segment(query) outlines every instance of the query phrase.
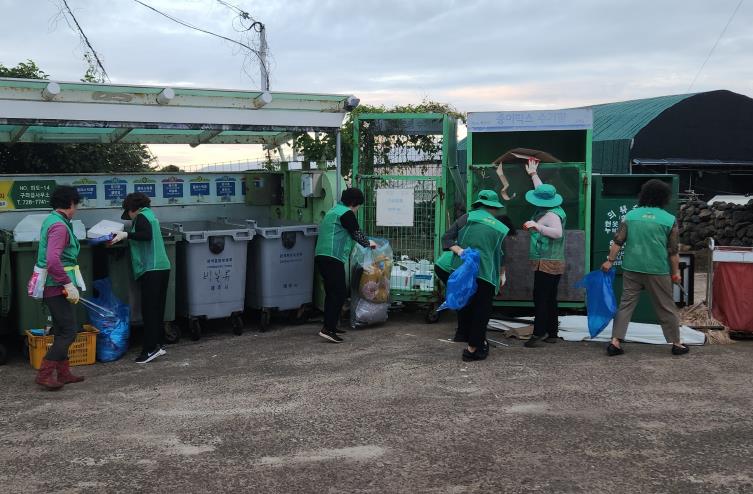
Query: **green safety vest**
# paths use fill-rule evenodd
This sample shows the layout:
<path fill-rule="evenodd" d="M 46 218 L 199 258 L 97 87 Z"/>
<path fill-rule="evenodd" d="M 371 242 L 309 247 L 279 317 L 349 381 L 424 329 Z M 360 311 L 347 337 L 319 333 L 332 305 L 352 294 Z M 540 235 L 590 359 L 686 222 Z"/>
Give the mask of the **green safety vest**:
<path fill-rule="evenodd" d="M 565 249 L 565 237 L 566 213 L 561 207 L 553 207 L 555 208 L 541 209 L 537 210 L 532 218 L 533 221 L 538 221 L 545 215 L 550 212 L 554 213 L 561 219 L 563 235 L 559 239 L 555 239 L 542 235 L 539 231 L 531 230 L 530 235 L 529 259 L 534 261 L 543 260 L 551 260 L 564 261 L 565 257 L 564 253 Z"/>
<path fill-rule="evenodd" d="M 77 257 L 80 251 L 80 244 L 73 231 L 72 225 L 69 219 L 63 214 L 53 211 L 45 220 L 42 225 L 38 249 L 37 262 L 37 266 L 43 269 L 47 269 L 47 261 L 46 257 L 47 253 L 48 237 L 49 230 L 54 224 L 62 223 L 68 229 L 69 237 L 69 243 L 63 250 L 61 256 L 61 262 L 66 272 L 72 272 L 78 265 Z M 48 276 L 45 285 L 48 286 L 62 286 L 55 282 L 51 276 Z M 75 283 L 75 276 L 70 276 L 72 281 Z"/>
<path fill-rule="evenodd" d="M 315 256 L 324 256 L 331 257 L 345 263 L 348 261 L 353 245 L 353 241 L 348 232 L 341 224 L 341 217 L 351 209 L 341 203 L 339 203 L 327 212 L 319 226 L 319 230 L 315 252 Z"/>
<path fill-rule="evenodd" d="M 472 248 L 478 251 L 480 255 L 480 264 L 477 278 L 492 284 L 498 292 L 499 288 L 500 267 L 502 263 L 502 243 L 510 230 L 490 213 L 482 209 L 477 209 L 468 213 L 468 222 L 460 231 L 458 235 L 458 244 L 462 249 Z M 463 262 L 460 257 L 453 254 L 451 268 L 446 271 L 451 272 L 458 268 Z"/>
<path fill-rule="evenodd" d="M 624 219 L 627 225 L 628 235 L 624 247 L 622 266 L 623 270 L 647 274 L 666 275 L 670 273 L 670 266 L 668 250 L 668 238 L 675 221 L 675 217 L 661 208 L 649 207 L 639 207 L 629 212 Z"/>
<path fill-rule="evenodd" d="M 130 250 L 132 267 L 135 279 L 140 278 L 145 272 L 154 271 L 171 270 L 171 265 L 166 250 L 159 223 L 154 214 L 150 208 L 143 208 L 138 211 L 137 216 L 142 215 L 149 222 L 152 232 L 152 241 L 147 241 L 129 240 L 129 246 Z M 131 227 L 131 233 L 135 232 L 136 226 L 135 217 Z"/>
<path fill-rule="evenodd" d="M 453 263 L 453 259 L 454 253 L 450 251 L 445 251 L 439 256 L 435 262 L 435 266 L 439 268 L 448 273 L 452 273 L 453 269 L 452 265 Z"/>

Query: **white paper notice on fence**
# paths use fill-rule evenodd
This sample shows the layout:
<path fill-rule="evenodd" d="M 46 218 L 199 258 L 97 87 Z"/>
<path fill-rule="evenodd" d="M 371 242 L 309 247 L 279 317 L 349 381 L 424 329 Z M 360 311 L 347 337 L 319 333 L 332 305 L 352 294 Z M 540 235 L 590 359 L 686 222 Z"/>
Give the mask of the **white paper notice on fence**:
<path fill-rule="evenodd" d="M 376 222 L 377 226 L 397 226 L 410 227 L 414 226 L 414 189 L 377 189 L 376 204 Z"/>

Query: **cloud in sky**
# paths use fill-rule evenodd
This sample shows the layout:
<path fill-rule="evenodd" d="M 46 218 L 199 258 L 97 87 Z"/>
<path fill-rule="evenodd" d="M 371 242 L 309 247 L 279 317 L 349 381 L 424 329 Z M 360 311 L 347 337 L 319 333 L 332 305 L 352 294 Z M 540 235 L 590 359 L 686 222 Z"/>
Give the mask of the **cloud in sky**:
<path fill-rule="evenodd" d="M 693 1 L 669 0 L 584 0 L 523 2 L 508 0 L 276 0 L 234 1 L 266 25 L 272 57 L 272 90 L 356 94 L 366 103 L 387 105 L 420 101 L 425 97 L 454 104 L 462 111 L 559 108 L 685 92 L 739 0 Z M 113 82 L 238 88 L 258 87 L 257 68 L 250 67 L 254 81 L 243 72 L 243 55 L 228 43 L 183 28 L 129 0 L 67 0 L 93 43 L 102 56 Z M 55 80 L 77 80 L 85 70 L 78 37 L 59 19 L 56 23 L 57 0 L 0 0 L 0 63 L 11 65 L 33 58 Z M 753 96 L 753 1 L 745 1 L 692 90 L 699 91 L 723 88 Z M 150 4 L 184 20 L 234 38 L 233 13 L 214 0 L 144 0 Z M 221 146 L 199 146 L 187 156 L 185 149 L 154 147 L 164 164 L 177 160 L 197 163 L 247 158 Z"/>

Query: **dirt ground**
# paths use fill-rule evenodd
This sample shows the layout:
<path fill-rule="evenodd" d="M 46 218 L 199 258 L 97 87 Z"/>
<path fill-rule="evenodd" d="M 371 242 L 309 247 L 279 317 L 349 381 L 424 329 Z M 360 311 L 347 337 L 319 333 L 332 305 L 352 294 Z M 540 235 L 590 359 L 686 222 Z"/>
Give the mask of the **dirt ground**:
<path fill-rule="evenodd" d="M 344 345 L 329 344 L 318 338 L 314 324 L 234 337 L 228 331 L 209 334 L 204 340 L 169 346 L 167 356 L 142 367 L 133 363 L 134 351 L 118 362 L 75 368 L 88 379 L 55 393 L 37 390 L 32 369 L 18 359 L 0 369 L 0 492 L 85 492 L 436 493 L 577 492 L 610 493 L 676 492 L 687 493 L 753 492 L 753 411 L 753 343 L 693 348 L 689 357 L 671 357 L 668 347 L 628 344 L 626 355 L 608 359 L 601 344 L 562 342 L 539 349 L 524 349 L 516 340 L 505 340 L 509 347 L 493 348 L 487 362 L 465 363 L 460 360 L 462 345 L 448 342 L 454 326 L 449 317 L 436 325 L 425 325 L 417 315 L 396 314 L 385 327 L 347 333 Z"/>

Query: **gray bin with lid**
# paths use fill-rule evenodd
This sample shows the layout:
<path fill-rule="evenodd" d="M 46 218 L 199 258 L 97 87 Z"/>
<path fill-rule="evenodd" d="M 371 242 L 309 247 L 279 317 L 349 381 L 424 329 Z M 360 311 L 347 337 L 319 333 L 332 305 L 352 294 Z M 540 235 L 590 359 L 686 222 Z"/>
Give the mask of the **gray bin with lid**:
<path fill-rule="evenodd" d="M 246 288 L 246 307 L 262 311 L 261 326 L 262 331 L 268 326 L 272 311 L 289 311 L 296 310 L 298 319 L 304 317 L 305 311 L 313 302 L 314 269 L 314 259 L 318 229 L 317 225 L 297 224 L 290 222 L 277 222 L 264 224 L 248 221 L 249 225 L 255 233 L 253 240 L 249 243 L 249 258 Z"/>
<path fill-rule="evenodd" d="M 181 234 L 183 239 L 177 245 L 176 279 L 177 285 L 176 303 L 178 314 L 189 320 L 189 331 L 193 339 L 199 339 L 201 332 L 200 319 L 211 319 L 232 318 L 234 333 L 242 334 L 247 265 L 248 242 L 254 237 L 254 232 L 250 229 L 249 225 L 207 221 L 188 221 L 180 223 L 173 223 L 171 229 Z"/>

